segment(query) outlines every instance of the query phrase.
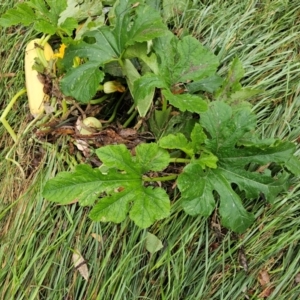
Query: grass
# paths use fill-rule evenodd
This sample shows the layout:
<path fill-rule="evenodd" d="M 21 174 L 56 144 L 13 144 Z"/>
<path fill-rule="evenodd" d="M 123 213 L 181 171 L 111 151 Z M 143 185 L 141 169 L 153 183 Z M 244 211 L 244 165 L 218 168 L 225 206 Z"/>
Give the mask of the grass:
<path fill-rule="evenodd" d="M 271 293 L 267 299 L 299 299 L 300 289 L 294 279 L 300 271 L 300 248 L 299 244 L 300 222 L 300 184 L 296 181 L 289 191 L 277 198 L 271 206 L 261 199 L 247 203 L 249 209 L 256 211 L 257 220 L 245 234 L 239 236 L 220 230 L 218 217 L 207 219 L 190 217 L 183 214 L 175 203 L 170 218 L 157 223 L 148 230 L 163 240 L 164 248 L 152 256 L 144 249 L 146 230 L 139 229 L 129 220 L 121 224 L 92 223 L 88 218 L 88 209 L 72 205 L 63 207 L 46 202 L 41 195 L 41 190 L 47 179 L 53 177 L 56 172 L 65 169 L 67 160 L 72 167 L 72 160 L 66 148 L 48 144 L 46 148 L 32 138 L 30 130 L 16 147 L 2 126 L 0 132 L 0 219 L 1 225 L 0 264 L 0 299 L 194 299 L 262 299 L 262 293 L 265 289 L 258 281 L 261 271 L 269 273 Z M 238 55 L 247 71 L 242 84 L 266 90 L 251 100 L 259 120 L 258 132 L 264 137 L 276 137 L 296 141 L 300 135 L 299 116 L 299 44 L 297 40 L 300 31 L 299 16 L 300 5 L 295 1 L 276 0 L 272 1 L 225 1 L 203 1 L 175 16 L 174 25 L 177 30 L 187 30 L 218 54 L 221 64 L 220 73 L 224 74 L 231 60 Z M 1 112 L 16 92 L 24 86 L 22 51 L 26 42 L 33 37 L 33 32 L 17 28 L 0 32 L 1 55 L 0 66 L 1 73 L 15 73 L 14 77 L 0 78 Z M 9 122 L 18 133 L 24 132 L 30 121 L 25 97 L 23 97 L 9 114 Z M 90 274 L 90 281 L 85 281 L 73 267 L 72 254 L 77 248 L 87 261 Z M 27 177 L 23 177 L 18 166 L 4 159 L 10 150 L 10 157 L 20 164 Z M 247 257 L 248 273 L 240 264 L 241 248 Z M 11 2 L 1 6 L 0 13 L 12 6 Z"/>

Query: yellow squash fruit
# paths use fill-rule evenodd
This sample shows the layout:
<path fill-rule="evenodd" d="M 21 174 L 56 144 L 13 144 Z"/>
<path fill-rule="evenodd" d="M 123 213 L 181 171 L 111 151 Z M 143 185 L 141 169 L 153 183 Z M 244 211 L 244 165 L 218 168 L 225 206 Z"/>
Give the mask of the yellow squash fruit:
<path fill-rule="evenodd" d="M 27 46 L 25 52 L 25 75 L 26 87 L 28 99 L 29 106 L 31 114 L 35 117 L 39 116 L 44 110 L 44 104 L 43 104 L 45 96 L 46 96 L 43 90 L 44 86 L 38 78 L 38 72 L 32 69 L 35 62 L 35 58 L 39 57 L 38 51 L 42 51 L 42 56 L 48 61 L 53 58 L 53 51 L 50 45 L 47 42 L 43 47 L 39 48 L 41 41 L 40 39 L 35 39 L 30 41 Z"/>

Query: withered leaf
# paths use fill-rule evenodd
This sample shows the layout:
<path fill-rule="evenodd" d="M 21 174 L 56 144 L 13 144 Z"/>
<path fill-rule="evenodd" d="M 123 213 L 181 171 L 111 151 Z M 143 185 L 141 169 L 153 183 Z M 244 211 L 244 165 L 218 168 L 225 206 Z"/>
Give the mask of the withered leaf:
<path fill-rule="evenodd" d="M 89 274 L 87 263 L 83 257 L 77 249 L 75 249 L 75 250 L 72 257 L 75 269 L 77 269 L 83 278 L 88 282 Z"/>

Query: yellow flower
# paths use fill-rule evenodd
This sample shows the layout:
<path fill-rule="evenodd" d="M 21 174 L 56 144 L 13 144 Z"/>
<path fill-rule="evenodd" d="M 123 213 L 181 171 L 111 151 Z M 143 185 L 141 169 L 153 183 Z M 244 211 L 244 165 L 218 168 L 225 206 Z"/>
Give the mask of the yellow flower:
<path fill-rule="evenodd" d="M 59 49 L 58 53 L 56 53 L 55 52 L 54 57 L 60 58 L 63 58 L 65 53 L 66 46 L 65 44 L 61 44 Z"/>
<path fill-rule="evenodd" d="M 118 91 L 119 92 L 125 92 L 126 88 L 120 83 L 117 81 L 108 81 L 103 84 L 103 89 L 104 93 L 109 94 L 109 93 L 113 93 Z"/>

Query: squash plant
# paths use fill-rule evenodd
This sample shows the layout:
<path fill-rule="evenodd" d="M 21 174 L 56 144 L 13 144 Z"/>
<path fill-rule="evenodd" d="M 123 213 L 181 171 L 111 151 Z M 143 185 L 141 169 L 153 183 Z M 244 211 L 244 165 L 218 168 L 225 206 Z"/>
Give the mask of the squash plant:
<path fill-rule="evenodd" d="M 238 58 L 234 59 L 225 78 L 220 77 L 217 73 L 219 62 L 217 56 L 191 36 L 177 37 L 170 31 L 158 12 L 144 1 L 137 2 L 131 0 L 117 1 L 107 15 L 100 5 L 96 6 L 94 1 L 80 4 L 75 1 L 61 1 L 57 7 L 55 1 L 30 0 L 19 4 L 0 18 L 0 25 L 11 26 L 21 22 L 15 15 L 24 14 L 23 25 L 32 23 L 36 30 L 45 34 L 59 36 L 67 50 L 55 62 L 60 74 L 60 87 L 63 94 L 76 100 L 80 104 L 91 104 L 106 76 L 125 79 L 131 94 L 133 107 L 142 119 L 147 117 L 150 129 L 156 138 L 155 142 L 139 144 L 132 153 L 123 145 L 106 145 L 94 151 L 103 165 L 98 169 L 86 164 L 80 164 L 71 172 L 61 172 L 47 182 L 42 193 L 46 200 L 66 205 L 76 199 L 83 206 L 92 206 L 90 217 L 96 221 L 121 223 L 128 215 L 138 226 L 145 228 L 170 214 L 171 202 L 162 182 L 170 181 L 178 188 L 181 196 L 179 200 L 183 209 L 187 214 L 208 217 L 218 207 L 223 226 L 239 233 L 243 232 L 254 222 L 254 214 L 243 207 L 243 198 L 254 199 L 263 194 L 271 204 L 279 193 L 287 189 L 292 175 L 300 176 L 300 163 L 294 155 L 296 147 L 293 143 L 274 139 L 261 140 L 255 135 L 256 117 L 246 99 L 262 91 L 242 87 L 240 81 L 244 73 L 241 63 Z M 79 5 L 90 5 L 84 10 L 77 9 Z M 172 168 L 175 164 L 182 167 Z M 260 166 L 266 166 L 262 172 Z M 75 27 L 77 34 L 73 35 Z M 83 22 L 78 29 L 79 22 Z"/>

